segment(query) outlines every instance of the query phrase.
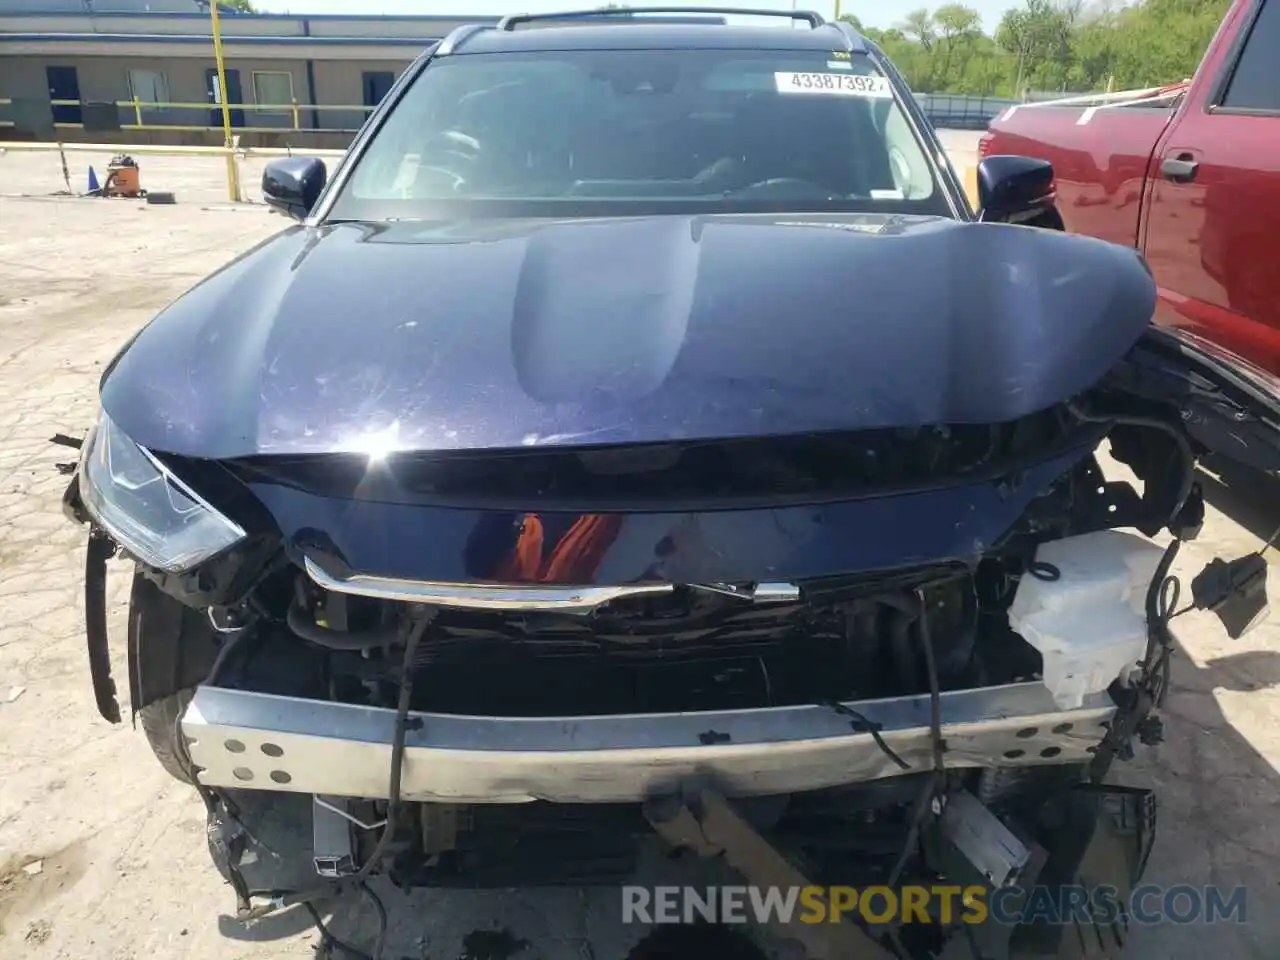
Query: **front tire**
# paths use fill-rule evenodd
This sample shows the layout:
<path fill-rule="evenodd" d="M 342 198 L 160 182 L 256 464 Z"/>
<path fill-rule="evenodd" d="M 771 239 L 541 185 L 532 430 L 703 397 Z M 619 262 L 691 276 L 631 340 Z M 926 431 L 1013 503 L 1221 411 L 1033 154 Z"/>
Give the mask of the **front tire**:
<path fill-rule="evenodd" d="M 185 689 L 140 708 L 138 712 L 143 732 L 154 755 L 166 772 L 181 782 L 189 784 L 194 783 L 179 727 L 179 720 L 193 696 L 194 689 Z"/>

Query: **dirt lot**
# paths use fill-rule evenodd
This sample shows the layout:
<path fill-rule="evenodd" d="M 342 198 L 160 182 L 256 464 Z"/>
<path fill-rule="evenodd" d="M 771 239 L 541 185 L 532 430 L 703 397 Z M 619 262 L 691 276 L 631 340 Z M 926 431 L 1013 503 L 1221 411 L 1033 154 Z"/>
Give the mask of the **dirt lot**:
<path fill-rule="evenodd" d="M 12 154 L 0 157 L 6 197 L 0 199 L 0 957 L 13 958 L 228 960 L 311 956 L 316 937 L 300 919 L 288 918 L 246 931 L 225 916 L 234 902 L 207 860 L 203 809 L 191 791 L 171 781 L 151 758 L 141 734 L 99 720 L 89 686 L 82 630 L 83 533 L 63 519 L 57 505 L 65 483 L 54 467 L 70 453 L 47 442 L 56 431 L 80 433 L 94 416 L 96 382 L 103 365 L 131 332 L 200 276 L 282 225 L 259 207 L 232 208 L 223 202 L 219 161 L 143 160 L 145 185 L 178 192 L 178 206 L 149 207 L 131 202 L 38 198 L 62 187 L 56 161 Z M 1280 954 L 1280 897 L 1275 866 L 1280 855 L 1280 691 L 1280 619 L 1235 644 L 1224 639 L 1209 616 L 1194 613 L 1179 620 L 1178 692 L 1167 714 L 1168 743 L 1122 770 L 1130 782 L 1154 781 L 1162 791 L 1161 834 L 1148 877 L 1154 882 L 1248 886 L 1248 923 L 1140 930 L 1129 956 L 1137 960 L 1272 958 Z M 546 960 L 619 960 L 641 932 L 622 928 L 615 891 L 524 890 L 498 893 L 387 894 L 393 929 L 388 957 L 441 960 L 484 956 L 473 931 L 505 930 L 527 946 L 489 954 Z M 1186 577 L 1215 554 L 1235 556 L 1254 548 L 1280 524 L 1280 500 L 1275 487 L 1258 480 L 1223 482 L 1204 476 L 1213 505 L 1203 537 L 1184 551 L 1179 571 Z M 112 636 L 124 637 L 126 576 L 116 568 L 110 590 Z M 123 644 L 116 642 L 115 676 L 124 677 Z M 349 931 L 359 918 L 344 916 L 337 921 Z"/>

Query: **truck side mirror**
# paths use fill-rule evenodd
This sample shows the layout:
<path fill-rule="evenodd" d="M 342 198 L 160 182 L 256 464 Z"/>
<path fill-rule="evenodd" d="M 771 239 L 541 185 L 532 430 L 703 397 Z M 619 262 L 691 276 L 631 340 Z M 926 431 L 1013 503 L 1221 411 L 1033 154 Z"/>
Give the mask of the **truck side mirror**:
<path fill-rule="evenodd" d="M 326 182 L 327 174 L 324 162 L 317 158 L 299 157 L 278 158 L 268 162 L 263 172 L 262 189 L 266 203 L 279 211 L 299 220 L 303 220 L 314 206 Z"/>
<path fill-rule="evenodd" d="M 978 166 L 977 175 L 980 221 L 1022 223 L 1043 218 L 1044 213 L 1055 212 L 1054 171 L 1051 163 L 1030 157 L 1009 155 L 998 155 L 984 158 Z"/>

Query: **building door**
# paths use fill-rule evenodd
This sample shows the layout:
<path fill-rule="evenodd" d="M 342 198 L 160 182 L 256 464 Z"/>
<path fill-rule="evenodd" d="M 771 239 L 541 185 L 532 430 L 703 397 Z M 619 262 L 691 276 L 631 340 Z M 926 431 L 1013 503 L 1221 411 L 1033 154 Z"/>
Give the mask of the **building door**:
<path fill-rule="evenodd" d="M 80 92 L 77 69 L 70 66 L 46 66 L 46 74 L 50 100 L 80 100 Z M 78 124 L 82 122 L 82 111 L 78 103 L 74 105 L 56 105 L 52 107 L 52 114 L 55 123 L 71 123 Z"/>
<path fill-rule="evenodd" d="M 207 68 L 206 73 L 206 88 L 209 102 L 215 106 L 210 111 L 209 125 L 221 128 L 223 123 L 221 108 L 222 99 L 219 92 L 218 75 L 216 68 Z M 243 104 L 243 98 L 239 70 L 233 68 L 225 69 L 227 92 L 227 101 L 229 105 Z M 233 127 L 243 127 L 245 123 L 243 109 L 234 108 L 230 110 L 230 122 Z"/>
<path fill-rule="evenodd" d="M 395 81 L 395 74 L 390 71 L 367 71 L 362 73 L 363 99 L 363 105 L 370 107 L 376 107 L 390 90 Z"/>

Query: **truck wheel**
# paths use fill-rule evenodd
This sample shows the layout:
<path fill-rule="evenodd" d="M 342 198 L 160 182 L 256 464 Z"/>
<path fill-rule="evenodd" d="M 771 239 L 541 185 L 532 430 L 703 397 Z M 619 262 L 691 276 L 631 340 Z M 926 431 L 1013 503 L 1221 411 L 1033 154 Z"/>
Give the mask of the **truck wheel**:
<path fill-rule="evenodd" d="M 152 752 L 165 770 L 177 780 L 189 784 L 194 782 L 189 770 L 185 750 L 178 727 L 178 721 L 193 696 L 193 689 L 185 689 L 140 708 L 139 713 L 142 728 Z"/>

